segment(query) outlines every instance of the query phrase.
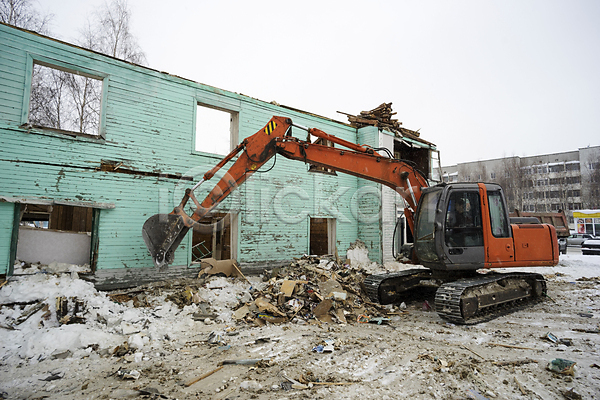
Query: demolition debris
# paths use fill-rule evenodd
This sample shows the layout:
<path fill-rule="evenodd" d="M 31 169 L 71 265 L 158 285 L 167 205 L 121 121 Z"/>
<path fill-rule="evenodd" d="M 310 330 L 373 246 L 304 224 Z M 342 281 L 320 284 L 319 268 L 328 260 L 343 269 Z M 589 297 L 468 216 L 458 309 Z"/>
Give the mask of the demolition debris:
<path fill-rule="evenodd" d="M 392 102 L 388 103 L 383 103 L 374 109 L 367 111 L 361 111 L 358 115 L 354 115 L 339 111 L 338 113 L 346 115 L 352 127 L 361 128 L 368 126 L 374 126 L 392 132 L 397 136 L 401 137 L 406 136 L 419 137 L 421 133 L 401 127 L 402 123 L 391 117 L 398 113 L 392 111 Z"/>

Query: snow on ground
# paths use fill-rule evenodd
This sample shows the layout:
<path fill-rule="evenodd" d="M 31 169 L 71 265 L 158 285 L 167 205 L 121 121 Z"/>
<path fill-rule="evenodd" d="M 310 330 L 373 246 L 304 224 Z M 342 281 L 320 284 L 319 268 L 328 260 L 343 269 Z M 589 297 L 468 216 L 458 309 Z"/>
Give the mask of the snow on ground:
<path fill-rule="evenodd" d="M 600 257 L 582 255 L 571 248 L 556 267 L 526 268 L 518 270 L 542 273 L 547 279 L 550 300 L 476 326 L 456 326 L 423 309 L 424 299 L 433 304 L 432 293 L 417 294 L 415 299 L 407 299 L 407 309 L 392 316 L 391 326 L 368 324 L 329 324 L 302 321 L 261 327 L 234 323 L 232 309 L 240 302 L 247 302 L 251 292 L 264 285 L 258 277 L 249 277 L 250 281 L 222 277 L 209 280 L 197 293 L 217 316 L 212 320 L 195 320 L 192 316 L 201 310 L 202 303 L 181 308 L 166 299 L 173 292 L 166 289 L 146 293 L 151 307 L 133 307 L 133 300 L 121 305 L 77 276 L 76 269 L 62 268 L 63 273 L 32 266 L 25 274 L 13 277 L 0 290 L 0 304 L 4 305 L 0 311 L 0 392 L 4 398 L 51 398 L 55 399 L 106 398 L 135 398 L 148 386 L 167 398 L 302 398 L 391 399 L 411 397 L 417 399 L 511 398 L 518 399 L 562 399 L 571 388 L 585 399 L 600 399 L 600 335 L 594 331 L 600 328 Z M 61 296 L 85 302 L 84 324 L 60 324 L 56 316 L 56 298 Z M 187 386 L 183 383 L 214 369 L 225 359 L 268 359 L 266 366 L 229 365 L 197 383 Z M 554 374 L 546 369 L 547 363 L 557 357 L 577 362 L 574 376 Z M 284 390 L 288 378 L 308 382 L 321 381 L 305 389 Z M 47 305 L 19 325 L 15 322 L 39 300 Z M 335 350 L 330 353 L 316 353 L 311 349 L 325 340 L 334 341 Z M 548 332 L 571 341 L 571 346 L 542 339 Z M 211 345 L 208 340 L 213 332 L 220 333 L 222 341 Z M 118 347 L 126 344 L 132 350 L 119 357 Z M 385 265 L 387 270 L 403 270 L 404 264 Z M 328 379 L 344 385 L 324 385 Z"/>
<path fill-rule="evenodd" d="M 128 339 L 127 335 L 144 331 L 149 340 L 146 348 L 158 349 L 165 338 L 175 338 L 183 331 L 194 325 L 190 319 L 191 315 L 199 309 L 196 305 L 187 306 L 180 310 L 172 303 L 164 300 L 164 295 L 157 299 L 158 305 L 151 308 L 136 308 L 114 302 L 106 293 L 97 291 L 92 283 L 79 279 L 78 275 L 73 273 L 53 275 L 39 269 L 37 274 L 30 271 L 25 275 L 15 276 L 0 291 L 0 304 L 25 303 L 36 301 L 45 301 L 48 306 L 47 312 L 38 312 L 21 324 L 16 326 L 14 330 L 6 329 L 27 309 L 3 307 L 0 316 L 0 325 L 5 327 L 0 338 L 0 359 L 4 362 L 20 362 L 35 363 L 46 359 L 54 353 L 59 353 L 69 350 L 75 359 L 90 356 L 89 346 L 96 345 L 102 350 L 111 351 Z M 231 323 L 231 308 L 237 304 L 243 292 L 251 286 L 248 282 L 235 283 L 228 278 L 216 277 L 204 288 L 200 288 L 199 295 L 210 303 L 213 310 L 218 313 L 218 321 Z M 82 300 L 86 306 L 86 324 L 61 325 L 56 316 L 56 298 L 60 296 Z M 261 284 L 258 280 L 256 286 Z"/>
<path fill-rule="evenodd" d="M 555 275 L 559 280 L 574 281 L 581 278 L 589 278 L 600 277 L 600 257 L 596 256 L 582 255 L 580 248 L 568 248 L 568 254 L 560 256 L 558 265 L 551 267 L 541 267 L 519 268 L 519 271 L 528 272 L 536 272 L 545 275 Z M 501 269 L 500 272 L 509 272 L 509 269 Z"/>

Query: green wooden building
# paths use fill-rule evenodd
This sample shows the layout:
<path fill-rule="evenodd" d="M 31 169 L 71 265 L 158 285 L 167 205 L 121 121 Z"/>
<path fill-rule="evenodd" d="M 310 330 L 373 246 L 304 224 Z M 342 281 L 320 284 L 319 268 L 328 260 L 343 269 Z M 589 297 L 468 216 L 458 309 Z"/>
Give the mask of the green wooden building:
<path fill-rule="evenodd" d="M 349 141 L 380 147 L 384 146 L 418 163 L 419 167 L 431 174 L 432 154 L 436 154 L 434 145 L 414 137 L 400 137 L 370 126 L 361 129 L 302 111 L 270 103 L 133 64 L 27 31 L 0 24 L 0 275 L 11 276 L 15 261 L 50 263 L 90 264 L 90 276 L 100 288 L 124 286 L 170 277 L 197 274 L 197 259 L 209 254 L 217 258 L 236 258 L 243 267 L 271 267 L 308 253 L 329 254 L 337 250 L 343 256 L 350 243 L 360 238 L 368 245 L 371 260 L 381 262 L 391 258 L 391 237 L 402 201 L 389 189 L 351 176 L 309 173 L 310 166 L 278 157 L 274 169 L 253 176 L 228 199 L 197 233 L 189 233 L 176 252 L 175 261 L 167 272 L 157 272 L 142 239 L 141 227 L 149 215 L 169 212 L 179 202 L 186 187 L 190 187 L 240 141 L 260 130 L 273 115 L 289 117 L 297 124 L 318 128 Z M 214 185 L 209 180 L 195 193 L 199 199 Z M 305 131 L 294 134 L 305 138 Z"/>

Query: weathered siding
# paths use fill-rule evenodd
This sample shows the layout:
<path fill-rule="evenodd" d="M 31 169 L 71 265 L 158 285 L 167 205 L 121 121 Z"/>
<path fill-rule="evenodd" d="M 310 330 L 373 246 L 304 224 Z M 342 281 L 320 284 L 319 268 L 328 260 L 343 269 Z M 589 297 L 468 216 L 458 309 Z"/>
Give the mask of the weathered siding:
<path fill-rule="evenodd" d="M 14 204 L 5 202 L 0 202 L 0 275 L 7 274 L 9 265 L 11 245 L 11 238 L 13 229 L 14 209 Z"/>
<path fill-rule="evenodd" d="M 381 195 L 381 213 L 382 247 L 382 262 L 394 261 L 392 245 L 394 236 L 394 231 L 396 224 L 396 214 L 397 202 L 401 204 L 401 198 L 396 191 L 384 185 L 381 185 L 382 192 Z M 379 147 L 385 147 L 393 153 L 394 151 L 394 138 L 391 134 L 380 131 L 379 134 Z"/>
<path fill-rule="evenodd" d="M 270 172 L 254 174 L 240 191 L 241 203 L 241 215 L 239 251 L 239 259 L 246 263 L 266 262 L 292 258 L 309 252 L 309 216 L 328 217 L 336 218 L 336 208 L 326 206 L 325 200 L 331 199 L 340 210 L 349 210 L 349 199 L 336 200 L 334 194 L 341 188 L 349 187 L 352 193 L 357 186 L 357 178 L 340 173 L 337 177 L 314 173 L 307 173 L 308 165 L 277 156 L 276 160 L 269 161 L 264 169 L 276 162 L 276 166 Z M 266 104 L 261 107 L 242 104 L 240 115 L 240 131 L 245 133 L 240 139 L 250 135 L 261 129 L 272 115 L 284 115 L 291 116 L 296 124 L 317 127 L 347 140 L 355 141 L 355 130 L 346 126 Z M 356 228 L 349 232 L 338 225 L 337 240 L 345 242 L 355 240 Z M 306 136 L 304 131 L 294 134 L 299 137 Z"/>
<path fill-rule="evenodd" d="M 195 114 L 197 102 L 227 109 L 239 113 L 239 140 L 254 134 L 274 115 L 289 116 L 298 124 L 317 128 L 356 143 L 356 129 L 343 124 L 127 63 L 57 41 L 0 24 L 0 187 L 2 196 L 115 206 L 99 211 L 97 271 L 127 268 L 149 268 L 153 266 L 141 236 L 141 227 L 148 217 L 159 212 L 169 212 L 180 200 L 184 191 L 222 157 L 194 151 Z M 347 175 L 329 176 L 306 173 L 307 166 L 278 156 L 276 168 L 267 173 L 254 175 L 222 208 L 239 208 L 238 257 L 242 263 L 264 263 L 287 259 L 308 252 L 308 216 L 330 217 L 337 219 L 337 241 L 341 252 L 364 231 L 369 246 L 379 249 L 378 224 L 361 232 L 353 212 L 358 206 L 352 206 L 359 179 Z M 26 120 L 30 77 L 33 58 L 105 77 L 106 96 L 103 117 L 103 138 L 73 137 L 44 130 L 30 129 L 22 125 Z M 5 202 L 0 209 L 3 224 L 0 233 L 0 267 L 5 269 L 10 245 L 9 225 L 3 222 L 12 219 L 12 205 Z M 176 252 L 175 265 L 189 266 L 189 240 L 185 240 Z M 100 171 L 102 162 L 122 163 L 121 170 L 129 170 L 132 174 Z M 376 133 L 367 129 L 369 138 L 360 142 L 375 144 Z M 209 181 L 195 194 L 199 197 L 213 186 Z M 377 261 L 381 250 L 373 250 L 371 255 Z M 307 133 L 300 131 L 296 136 L 304 137 Z M 180 180 L 176 176 L 186 176 L 188 180 Z"/>
<path fill-rule="evenodd" d="M 364 241 L 369 251 L 369 257 L 372 261 L 381 262 L 382 258 L 381 205 L 381 201 L 382 185 L 369 181 L 363 179 L 359 179 L 356 193 L 353 197 L 357 201 L 356 208 L 357 212 L 355 216 L 358 224 L 358 238 Z M 379 130 L 375 127 L 366 127 L 358 130 L 358 143 L 372 146 L 373 147 L 379 147 Z"/>

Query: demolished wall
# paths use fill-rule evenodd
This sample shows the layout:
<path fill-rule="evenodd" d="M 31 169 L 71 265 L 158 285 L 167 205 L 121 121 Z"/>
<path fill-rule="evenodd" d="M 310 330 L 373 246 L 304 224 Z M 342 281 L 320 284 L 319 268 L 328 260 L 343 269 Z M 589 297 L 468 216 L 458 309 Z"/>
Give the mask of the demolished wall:
<path fill-rule="evenodd" d="M 239 141 L 255 133 L 274 115 L 290 116 L 295 123 L 318 128 L 351 142 L 357 142 L 357 130 L 349 125 L 194 82 L 122 61 L 26 31 L 0 24 L 0 67 L 9 72 L 0 76 L 0 85 L 11 90 L 0 91 L 0 105 L 3 110 L 0 122 L 0 140 L 3 150 L 0 184 L 2 230 L 0 234 L 0 274 L 9 273 L 16 246 L 12 221 L 22 205 L 44 203 L 93 208 L 94 212 L 91 252 L 92 269 L 106 281 L 112 276 L 132 277 L 152 270 L 153 264 L 140 233 L 143 223 L 151 214 L 171 212 L 185 191 L 222 157 L 194 150 L 195 122 L 195 103 L 233 112 L 237 117 Z M 357 204 L 358 179 L 347 175 L 329 176 L 307 173 L 304 165 L 279 157 L 272 172 L 254 176 L 223 205 L 222 211 L 238 211 L 235 257 L 244 265 L 282 263 L 309 251 L 309 218 L 336 218 L 336 246 L 342 250 L 362 235 L 376 261 L 382 256 L 378 221 L 368 228 L 355 218 L 357 207 L 368 213 L 379 204 Z M 99 135 L 93 135 L 42 128 L 29 123 L 28 112 L 32 67 L 40 63 L 95 76 L 104 83 Z M 192 267 L 190 251 L 191 239 L 190 234 L 177 250 L 172 270 L 183 274 Z M 377 129 L 361 139 L 361 143 L 378 146 Z M 195 193 L 200 199 L 213 185 L 205 184 Z"/>

